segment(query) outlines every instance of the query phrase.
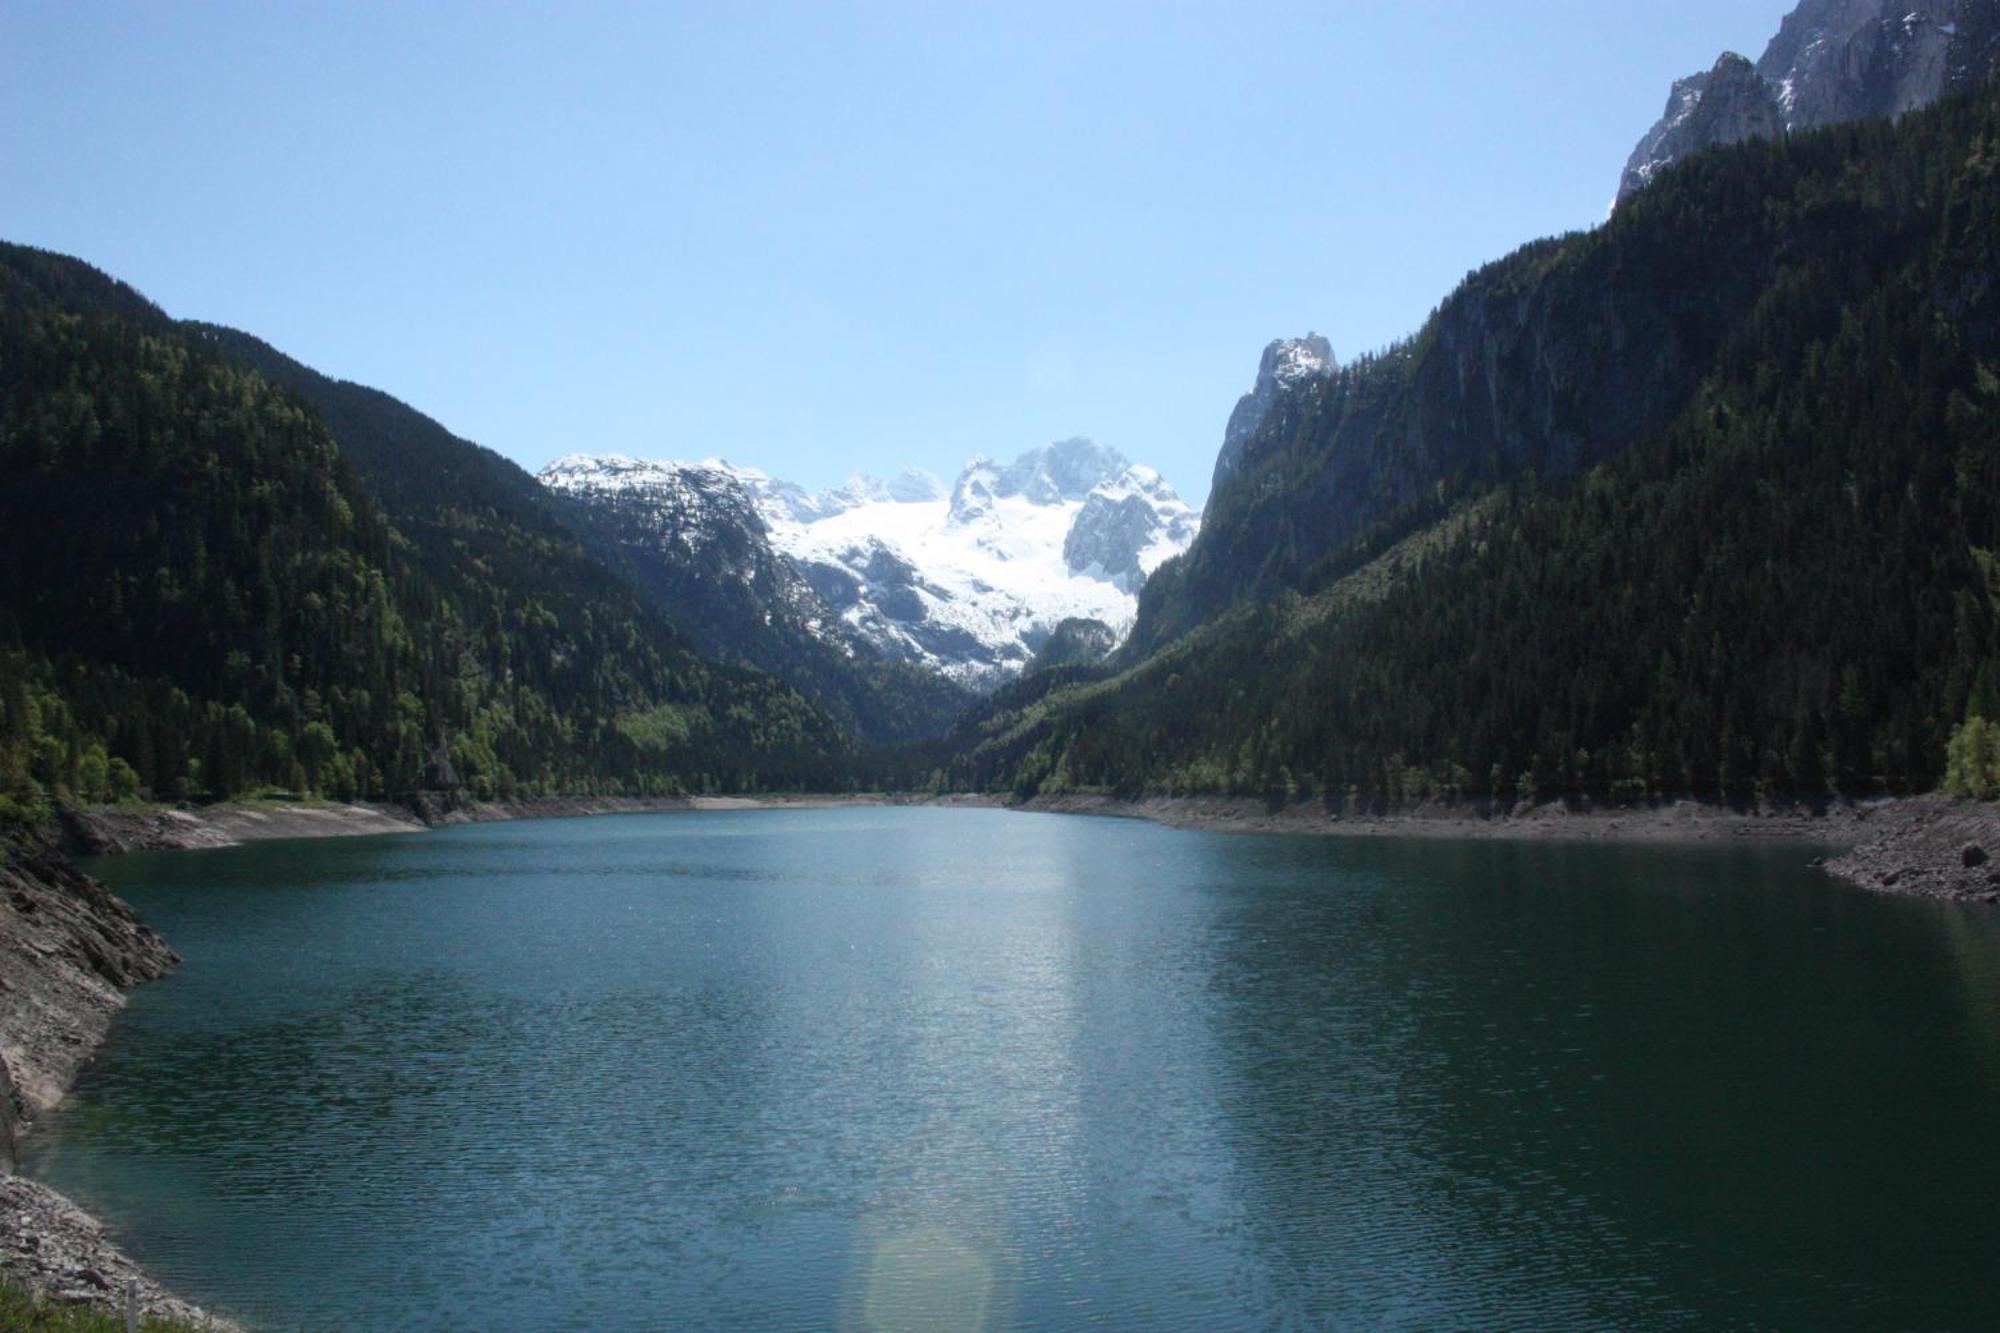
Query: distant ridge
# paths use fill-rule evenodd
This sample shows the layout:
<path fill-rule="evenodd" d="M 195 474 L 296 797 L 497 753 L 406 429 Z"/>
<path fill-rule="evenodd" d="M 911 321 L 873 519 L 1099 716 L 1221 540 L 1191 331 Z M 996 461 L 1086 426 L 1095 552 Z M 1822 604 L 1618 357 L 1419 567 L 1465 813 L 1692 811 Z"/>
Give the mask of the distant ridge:
<path fill-rule="evenodd" d="M 554 461 L 540 476 L 550 488 L 622 517 L 632 558 L 659 566 L 661 577 L 708 589 L 709 624 L 747 644 L 777 627 L 793 640 L 812 639 L 852 660 L 871 660 L 934 672 L 968 689 L 988 689 L 1023 670 L 1064 622 L 1083 619 L 1104 625 L 1117 638 L 1131 625 L 1144 577 L 1193 541 L 1200 519 L 1155 472 L 1098 443 L 1078 438 L 1027 451 L 1007 466 L 981 457 L 968 463 L 949 490 L 927 473 L 908 471 L 891 483 L 861 476 L 821 494 L 715 458 L 698 463 L 574 455 Z"/>

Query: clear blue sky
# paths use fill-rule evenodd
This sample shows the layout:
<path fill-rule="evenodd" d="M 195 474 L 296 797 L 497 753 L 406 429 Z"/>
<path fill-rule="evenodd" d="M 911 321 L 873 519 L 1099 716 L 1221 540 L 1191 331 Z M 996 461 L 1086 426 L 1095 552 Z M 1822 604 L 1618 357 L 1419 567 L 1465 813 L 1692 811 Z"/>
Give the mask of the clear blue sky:
<path fill-rule="evenodd" d="M 568 450 L 727 457 L 814 485 L 919 464 L 948 477 L 973 452 L 1007 456 L 1054 438 L 1089 434 L 1157 467 L 1200 502 L 1227 415 L 1269 338 L 1318 329 L 1346 356 L 1409 334 L 1467 270 L 1535 237 L 1600 221 L 1630 147 L 1663 109 L 1670 82 L 1733 48 L 1756 56 L 1793 0 L 1411 0 L 1307 4 L 1207 3 L 424 4 L 0 1 L 0 237 L 79 255 L 133 283 L 173 313 L 243 327 L 326 372 L 381 387 L 532 468 Z"/>

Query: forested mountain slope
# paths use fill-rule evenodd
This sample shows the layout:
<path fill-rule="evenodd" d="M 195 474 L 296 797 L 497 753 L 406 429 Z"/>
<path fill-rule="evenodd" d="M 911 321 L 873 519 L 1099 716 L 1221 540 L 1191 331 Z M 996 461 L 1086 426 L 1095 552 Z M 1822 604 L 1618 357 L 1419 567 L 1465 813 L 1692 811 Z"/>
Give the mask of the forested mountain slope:
<path fill-rule="evenodd" d="M 719 464 L 640 465 L 645 481 L 607 471 L 601 460 L 569 456 L 546 467 L 536 482 L 570 510 L 598 549 L 657 604 L 674 608 L 676 617 L 710 657 L 746 663 L 779 675 L 865 740 L 887 746 L 941 736 L 973 697 L 970 692 L 929 667 L 890 658 L 846 630 L 791 559 L 773 547 L 768 525 L 737 471 Z"/>
<path fill-rule="evenodd" d="M 522 468 L 497 453 L 463 440 L 430 418 L 379 390 L 322 375 L 247 334 L 218 326 L 188 323 L 183 330 L 298 394 L 317 411 L 362 484 L 379 499 L 390 520 L 418 546 L 427 562 L 512 586 L 562 587 L 637 600 L 684 632 L 690 645 L 711 661 L 750 666 L 781 678 L 855 736 L 870 743 L 891 744 L 939 735 L 968 698 L 937 674 L 843 654 L 810 636 L 715 567 L 680 568 L 659 560 L 632 534 L 627 515 L 548 489 Z M 713 538 L 724 546 L 741 536 L 719 529 Z M 455 555 L 476 552 L 477 569 Z"/>
<path fill-rule="evenodd" d="M 1818 792 L 1929 788 L 1943 776 L 1952 730 L 1969 715 L 1994 715 L 2000 636 L 2000 325 L 1993 282 L 2000 271 L 2000 103 L 1987 91 L 1887 124 L 1854 125 L 1707 153 L 1665 173 L 1598 231 L 1537 244 L 1472 276 L 1410 344 L 1330 375 L 1278 434 L 1252 440 L 1216 497 L 1195 548 L 1146 588 L 1140 641 L 1109 679 L 1052 678 L 1014 693 L 962 732 L 958 782 L 1026 791 L 1083 788 L 1414 798 L 1438 792 L 1490 795 Z"/>
<path fill-rule="evenodd" d="M 233 795 L 265 785 L 346 796 L 461 788 L 476 795 L 841 785 L 851 769 L 850 743 L 827 717 L 769 676 L 708 666 L 671 624 L 560 527 L 514 501 L 544 502 L 530 480 L 516 497 L 487 460 L 394 434 L 395 413 L 384 408 L 377 488 L 362 483 L 315 407 L 248 367 L 232 339 L 180 327 L 128 288 L 73 259 L 8 245 L 0 248 L 0 739 L 0 790 L 18 805 L 65 793 L 84 800 L 148 791 L 163 797 Z"/>

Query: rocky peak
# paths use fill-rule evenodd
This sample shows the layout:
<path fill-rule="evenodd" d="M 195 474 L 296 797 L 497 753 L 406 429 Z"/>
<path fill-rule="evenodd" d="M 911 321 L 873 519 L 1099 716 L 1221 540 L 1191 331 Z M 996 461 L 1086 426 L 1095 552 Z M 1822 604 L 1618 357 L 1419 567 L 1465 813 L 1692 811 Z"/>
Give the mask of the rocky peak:
<path fill-rule="evenodd" d="M 1000 477 L 996 493 L 1005 496 L 1021 496 L 1036 504 L 1053 504 L 1084 499 L 1098 486 L 1122 474 L 1132 465 L 1115 449 L 1084 438 L 1074 438 L 1023 453 Z"/>
<path fill-rule="evenodd" d="M 1100 620 L 1085 618 L 1072 618 L 1061 621 L 1038 651 L 1027 669 L 1028 673 L 1063 666 L 1087 666 L 1099 664 L 1116 649 L 1122 637 L 1116 629 Z"/>
<path fill-rule="evenodd" d="M 1155 541 L 1163 525 L 1159 511 L 1141 495 L 1129 492 L 1116 497 L 1101 491 L 1089 496 L 1067 534 L 1063 550 L 1066 566 L 1073 575 L 1108 580 L 1127 593 L 1136 594 L 1146 577 L 1140 558 Z"/>
<path fill-rule="evenodd" d="M 1897 116 L 1928 104 L 1989 71 L 2000 42 L 2000 0 L 1801 0 L 1754 67 L 1740 56 L 1725 55 L 1713 70 L 1676 82 L 1663 119 L 1645 136 L 1629 161 L 1618 193 L 1621 201 L 1676 162 L 1711 147 L 1868 118 Z"/>
<path fill-rule="evenodd" d="M 1303 339 L 1283 339 L 1272 342 L 1264 350 L 1253 389 L 1239 401 L 1228 422 L 1212 482 L 1216 488 L 1236 469 L 1251 438 L 1257 434 L 1275 409 L 1302 389 L 1334 375 L 1338 366 L 1328 339 L 1310 332 Z"/>
<path fill-rule="evenodd" d="M 1758 72 L 1775 91 L 1787 129 L 1798 130 L 1875 116 L 1895 116 L 1935 100 L 1946 88 L 1946 61 L 1965 0 L 1804 0 L 1786 19 L 1758 65 Z"/>
<path fill-rule="evenodd" d="M 1662 169 L 1706 149 L 1759 137 L 1777 137 L 1785 130 L 1777 95 L 1746 57 L 1726 52 L 1711 70 L 1676 82 L 1664 118 L 1640 144 L 1629 161 L 1620 188 L 1620 198 L 1648 184 Z"/>
<path fill-rule="evenodd" d="M 651 527 L 690 551 L 700 550 L 728 531 L 762 534 L 766 526 L 756 503 L 755 485 L 767 481 L 761 474 L 738 468 L 717 457 L 697 462 L 642 460 L 615 454 L 596 456 L 570 454 L 553 461 L 537 477 L 549 489 L 580 499 L 645 511 Z"/>
<path fill-rule="evenodd" d="M 924 503 L 944 499 L 948 493 L 937 477 L 922 468 L 909 468 L 900 473 L 897 478 L 887 484 L 887 495 L 890 500 L 899 503 Z"/>
<path fill-rule="evenodd" d="M 949 523 L 961 526 L 978 521 L 992 514 L 1000 485 L 1001 471 L 994 461 L 982 455 L 969 461 L 956 481 L 951 494 L 948 516 Z"/>
<path fill-rule="evenodd" d="M 1117 450 L 1088 439 L 1076 438 L 1027 451 L 1005 468 L 984 455 L 970 459 L 951 491 L 950 522 L 967 524 L 990 514 L 996 499 L 1018 497 L 1040 507 L 1087 500 L 1096 489 L 1133 471 L 1133 465 Z"/>
<path fill-rule="evenodd" d="M 814 498 L 814 517 L 822 517 L 871 503 L 923 503 L 945 498 L 947 493 L 936 477 L 919 467 L 903 470 L 894 480 L 886 481 L 868 474 L 855 474 L 839 487 Z"/>
<path fill-rule="evenodd" d="M 820 494 L 716 458 L 697 464 L 574 455 L 557 460 L 541 473 L 545 485 L 590 504 L 594 529 L 620 545 L 624 558 L 718 652 L 759 665 L 799 661 L 809 638 L 845 657 L 925 665 L 962 684 L 985 689 L 1019 672 L 1060 622 L 1078 618 L 1122 634 L 1136 611 L 1135 593 L 1149 573 L 1191 544 L 1201 520 L 1154 469 L 1132 464 L 1117 450 L 1080 438 L 1029 450 L 1007 465 L 981 456 L 968 463 L 949 492 L 930 474 L 913 469 L 888 482 L 862 474 Z"/>

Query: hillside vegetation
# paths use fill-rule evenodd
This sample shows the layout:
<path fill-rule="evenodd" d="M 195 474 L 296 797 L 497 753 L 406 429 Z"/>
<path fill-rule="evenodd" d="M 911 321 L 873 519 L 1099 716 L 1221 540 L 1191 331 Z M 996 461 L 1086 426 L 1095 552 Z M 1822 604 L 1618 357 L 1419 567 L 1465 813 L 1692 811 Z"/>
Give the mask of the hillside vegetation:
<path fill-rule="evenodd" d="M 134 293 L 75 260 L 8 245 L 0 249 L 0 567 L 0 792 L 15 810 L 35 810 L 49 799 L 210 798 L 270 788 L 352 798 L 452 789 L 477 796 L 844 786 L 854 769 L 851 742 L 825 714 L 768 675 L 704 663 L 670 621 L 523 496 L 509 494 L 487 460 L 461 441 L 402 457 L 403 472 L 373 458 L 376 487 L 364 483 L 315 406 L 257 372 L 219 336 L 178 326 Z"/>
<path fill-rule="evenodd" d="M 1140 631 L 1110 673 L 1026 682 L 962 728 L 952 782 L 1020 791 L 1211 792 L 1397 803 L 1437 795 L 1493 797 L 1814 794 L 1931 789 L 1947 776 L 1963 787 L 1990 780 L 1994 733 L 1966 721 L 2000 715 L 2000 327 L 1995 307 L 2000 211 L 2000 104 L 1989 92 L 1903 119 L 1716 151 L 1669 172 L 1598 231 L 1537 244 L 1472 276 L 1411 343 L 1342 370 L 1277 434 L 1257 439 L 1214 500 L 1201 539 L 1146 588 Z"/>
<path fill-rule="evenodd" d="M 971 696 L 934 672 L 850 653 L 811 632 L 761 580 L 744 581 L 732 572 L 754 566 L 759 552 L 744 549 L 747 534 L 726 530 L 704 534 L 704 562 L 677 566 L 642 538 L 619 508 L 588 504 L 548 490 L 518 464 L 456 436 L 436 421 L 377 389 L 328 377 L 239 330 L 183 322 L 183 333 L 295 393 L 319 415 L 359 481 L 413 544 L 426 568 L 509 585 L 575 590 L 576 596 L 632 599 L 671 621 L 703 659 L 757 669 L 785 681 L 859 741 L 886 746 L 940 735 Z M 460 587 L 458 596 L 477 596 L 477 589 Z"/>

